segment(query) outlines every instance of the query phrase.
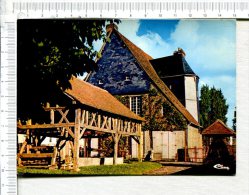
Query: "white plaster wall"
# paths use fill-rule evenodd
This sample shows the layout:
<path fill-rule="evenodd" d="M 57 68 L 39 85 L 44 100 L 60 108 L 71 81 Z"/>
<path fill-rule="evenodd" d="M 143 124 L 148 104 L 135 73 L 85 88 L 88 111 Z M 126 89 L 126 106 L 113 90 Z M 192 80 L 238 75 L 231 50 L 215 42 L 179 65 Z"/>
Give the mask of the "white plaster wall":
<path fill-rule="evenodd" d="M 26 135 L 22 134 L 18 134 L 18 143 L 23 143 L 25 141 L 26 137 Z"/>
<path fill-rule="evenodd" d="M 191 113 L 194 118 L 198 121 L 198 111 L 197 102 L 196 81 L 196 77 L 190 76 L 192 77 L 188 76 L 190 77 L 185 77 L 185 93 L 186 105 L 186 109 Z"/>
<path fill-rule="evenodd" d="M 160 152 L 161 154 L 162 159 L 176 159 L 178 149 L 180 149 L 184 148 L 184 143 L 185 135 L 184 131 L 173 131 L 175 132 L 167 131 L 154 131 L 153 134 L 153 152 L 155 157 L 157 156 L 159 157 Z"/>
<path fill-rule="evenodd" d="M 138 158 L 138 146 L 137 142 L 133 139 L 131 139 L 132 149 L 131 159 L 132 158 Z"/>
<path fill-rule="evenodd" d="M 46 139 L 40 144 L 42 145 L 55 146 L 56 144 L 57 138 L 51 138 L 51 139 L 48 137 L 44 138 Z"/>
<path fill-rule="evenodd" d="M 189 125 L 188 128 L 188 148 L 191 148 L 196 147 L 201 148 L 202 146 L 202 136 L 198 129 L 199 128 L 194 127 Z"/>
<path fill-rule="evenodd" d="M 149 131 L 144 131 L 143 134 L 144 136 L 143 141 L 144 145 L 143 143 L 144 150 L 143 153 L 145 157 L 146 155 L 147 154 L 150 149 L 151 151 L 150 144 Z"/>
<path fill-rule="evenodd" d="M 91 139 L 91 148 L 99 149 L 98 148 L 98 138 L 95 138 Z M 91 151 L 91 156 L 93 157 L 98 155 L 98 152 L 96 151 Z"/>

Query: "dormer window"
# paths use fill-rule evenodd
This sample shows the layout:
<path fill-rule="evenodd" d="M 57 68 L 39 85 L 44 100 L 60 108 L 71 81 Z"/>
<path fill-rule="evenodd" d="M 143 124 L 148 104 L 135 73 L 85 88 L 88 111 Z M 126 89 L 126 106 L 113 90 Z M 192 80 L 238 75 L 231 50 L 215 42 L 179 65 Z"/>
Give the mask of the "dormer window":
<path fill-rule="evenodd" d="M 130 81 L 130 77 L 128 76 L 126 76 L 125 79 L 125 81 Z"/>

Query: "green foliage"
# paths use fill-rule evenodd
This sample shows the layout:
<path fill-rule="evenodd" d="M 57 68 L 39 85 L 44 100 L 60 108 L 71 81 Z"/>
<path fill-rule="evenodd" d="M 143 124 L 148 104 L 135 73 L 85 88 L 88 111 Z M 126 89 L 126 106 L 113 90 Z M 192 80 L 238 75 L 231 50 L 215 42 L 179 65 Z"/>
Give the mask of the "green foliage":
<path fill-rule="evenodd" d="M 236 121 L 237 123 L 236 116 L 236 107 L 234 113 L 234 118 L 232 119 L 233 125 L 233 127 L 232 127 L 235 132 L 236 130 Z"/>
<path fill-rule="evenodd" d="M 153 88 L 154 89 L 150 89 L 149 94 L 151 96 L 156 96 L 157 94 L 157 90 Z"/>
<path fill-rule="evenodd" d="M 171 105 L 167 100 L 163 100 L 158 94 L 156 90 L 151 90 L 151 94 L 150 92 L 149 95 L 147 102 L 145 100 L 143 110 L 148 111 L 149 111 L 145 116 L 146 121 L 142 128 L 146 131 L 146 130 L 153 131 L 175 130 L 184 129 L 188 126 L 186 120 L 182 114 Z M 163 115 L 161 114 L 162 110 L 163 108 Z"/>
<path fill-rule="evenodd" d="M 146 119 L 147 119 L 145 124 L 143 126 L 143 130 L 155 131 L 162 130 L 162 125 L 156 120 L 155 116 L 150 116 L 152 117 L 146 117 Z"/>
<path fill-rule="evenodd" d="M 17 55 L 17 72 L 18 76 L 17 78 L 18 88 L 17 92 L 18 100 L 18 118 L 26 120 L 26 119 L 31 118 L 35 121 L 42 118 L 42 113 L 41 106 L 49 101 L 51 105 L 59 104 L 62 97 L 62 89 L 66 89 L 71 87 L 69 81 L 72 76 L 82 75 L 86 72 L 97 69 L 97 66 L 94 60 L 96 56 L 100 57 L 102 55 L 93 49 L 93 42 L 102 39 L 104 42 L 106 34 L 104 30 L 106 20 L 56 20 L 52 19 L 46 20 L 33 20 L 18 20 L 17 25 L 18 52 Z"/>
<path fill-rule="evenodd" d="M 116 95 L 115 97 L 123 104 L 127 107 L 129 108 L 129 96 L 124 96 Z"/>
<path fill-rule="evenodd" d="M 167 122 L 167 123 L 171 129 L 169 130 L 180 129 L 186 129 L 187 127 L 187 122 L 183 115 L 178 111 L 170 104 L 168 102 L 164 102 L 163 105 L 163 109 L 164 117 Z"/>
<path fill-rule="evenodd" d="M 200 106 L 200 121 L 201 125 L 205 128 L 207 127 L 218 119 L 222 120 L 225 124 L 227 122 L 227 118 L 226 116 L 228 109 L 228 104 L 226 104 L 226 100 L 223 95 L 221 89 L 216 89 L 215 87 L 209 88 L 208 84 L 201 87 Z"/>
<path fill-rule="evenodd" d="M 103 175 L 142 175 L 147 172 L 158 169 L 162 166 L 161 164 L 153 162 L 133 162 L 129 164 L 115 165 L 91 166 L 81 167 L 79 172 L 72 172 L 64 170 L 56 170 L 38 169 L 34 169 L 18 168 L 18 176 L 29 177 L 40 176 L 38 177 L 44 176 L 48 177 L 55 176 L 74 176 Z"/>

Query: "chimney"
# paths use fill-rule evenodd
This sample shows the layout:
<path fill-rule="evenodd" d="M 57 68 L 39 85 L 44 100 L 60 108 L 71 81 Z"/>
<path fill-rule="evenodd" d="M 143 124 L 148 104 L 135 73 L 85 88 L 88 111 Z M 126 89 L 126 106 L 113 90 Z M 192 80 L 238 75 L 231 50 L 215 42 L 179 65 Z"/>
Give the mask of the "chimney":
<path fill-rule="evenodd" d="M 185 57 L 186 55 L 186 54 L 182 48 L 178 48 L 177 51 L 174 51 L 173 55 L 177 55 L 178 54 L 183 56 L 181 57 Z"/>
<path fill-rule="evenodd" d="M 107 34 L 110 32 L 115 29 L 116 30 L 118 30 L 118 28 L 116 24 L 112 23 L 111 23 L 107 25 L 106 26 L 106 30 Z"/>

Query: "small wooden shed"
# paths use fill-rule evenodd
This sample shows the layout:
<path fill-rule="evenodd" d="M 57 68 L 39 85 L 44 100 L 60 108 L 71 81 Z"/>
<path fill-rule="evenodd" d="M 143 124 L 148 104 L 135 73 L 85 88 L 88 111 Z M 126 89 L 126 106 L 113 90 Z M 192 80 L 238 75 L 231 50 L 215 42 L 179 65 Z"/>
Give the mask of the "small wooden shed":
<path fill-rule="evenodd" d="M 224 138 L 231 137 L 235 137 L 236 133 L 231 129 L 224 124 L 221 120 L 217 119 L 216 121 L 205 129 L 203 130 L 202 135 L 207 138 L 208 138 L 209 143 L 213 139 L 219 137 Z M 232 145 L 231 141 L 230 144 L 231 145 Z M 208 143 L 207 145 L 209 145 Z"/>
<path fill-rule="evenodd" d="M 204 144 L 206 149 L 207 158 L 215 158 L 218 154 L 222 156 L 222 153 L 228 153 L 226 154 L 232 156 L 236 157 L 235 156 L 236 147 L 233 141 L 234 137 L 235 139 L 236 134 L 233 130 L 226 126 L 222 121 L 218 119 L 212 124 L 205 129 L 202 132 Z M 213 159 L 209 159 L 209 161 L 215 160 Z M 219 158 L 223 158 L 221 157 L 219 157 Z"/>

